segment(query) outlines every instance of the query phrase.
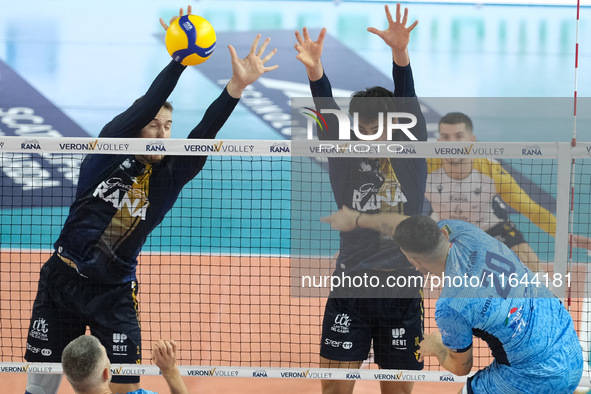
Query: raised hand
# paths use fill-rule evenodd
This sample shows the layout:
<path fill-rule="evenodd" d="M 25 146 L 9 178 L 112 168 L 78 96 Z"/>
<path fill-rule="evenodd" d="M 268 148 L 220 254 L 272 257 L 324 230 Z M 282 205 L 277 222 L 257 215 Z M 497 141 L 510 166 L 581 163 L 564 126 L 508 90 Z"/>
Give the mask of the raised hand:
<path fill-rule="evenodd" d="M 278 68 L 278 65 L 267 67 L 263 65 L 270 60 L 278 50 L 274 49 L 263 58 L 265 50 L 271 38 L 266 39 L 258 50 L 257 49 L 261 35 L 259 33 L 254 40 L 249 53 L 245 58 L 241 59 L 237 55 L 236 51 L 232 45 L 228 45 L 232 61 L 232 66 L 233 74 L 231 79 L 227 86 L 228 92 L 233 98 L 239 98 L 243 90 L 249 85 L 256 81 L 263 74 Z"/>
<path fill-rule="evenodd" d="M 417 26 L 418 22 L 417 20 L 408 27 L 406 27 L 408 16 L 408 9 L 404 8 L 404 16 L 401 15 L 401 8 L 400 4 L 397 4 L 396 9 L 396 20 L 394 21 L 387 5 L 385 7 L 386 16 L 388 21 L 388 28 L 385 30 L 379 30 L 373 27 L 369 27 L 367 30 L 383 39 L 386 44 L 391 47 L 396 63 L 401 66 L 406 66 L 408 63 L 407 47 L 410 39 L 410 32 Z"/>
<path fill-rule="evenodd" d="M 321 57 L 323 49 L 323 43 L 326 33 L 326 28 L 322 28 L 316 41 L 312 41 L 309 35 L 309 33 L 306 27 L 304 27 L 302 32 L 303 36 L 296 30 L 295 34 L 297 42 L 294 46 L 298 54 L 296 58 L 304 64 L 307 70 L 310 80 L 314 81 L 320 79 L 323 74 L 323 70 L 321 62 Z"/>
<path fill-rule="evenodd" d="M 166 24 L 162 18 L 159 19 L 160 21 L 161 26 L 163 27 L 165 31 L 168 29 L 169 25 L 173 23 L 175 20 L 184 15 L 183 8 L 180 8 L 179 15 L 171 18 L 168 25 Z M 188 5 L 187 10 L 187 15 L 190 15 L 192 12 L 192 6 L 190 5 Z"/>

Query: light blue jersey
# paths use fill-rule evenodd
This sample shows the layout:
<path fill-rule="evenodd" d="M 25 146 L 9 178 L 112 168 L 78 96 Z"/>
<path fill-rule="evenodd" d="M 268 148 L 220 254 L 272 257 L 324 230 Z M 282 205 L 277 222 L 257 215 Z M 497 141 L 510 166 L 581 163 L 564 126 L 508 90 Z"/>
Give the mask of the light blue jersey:
<path fill-rule="evenodd" d="M 473 336 L 482 338 L 489 346 L 495 359 L 492 365 L 481 371 L 470 381 L 474 392 L 489 392 L 518 393 L 567 392 L 576 388 L 582 373 L 582 352 L 571 317 L 562 304 L 546 287 L 544 277 L 531 272 L 509 248 L 477 227 L 465 222 L 453 220 L 439 221 L 439 227 L 449 231 L 451 245 L 446 262 L 443 291 L 436 304 L 435 319 L 441 333 L 443 344 L 452 351 L 465 352 L 472 346 Z"/>

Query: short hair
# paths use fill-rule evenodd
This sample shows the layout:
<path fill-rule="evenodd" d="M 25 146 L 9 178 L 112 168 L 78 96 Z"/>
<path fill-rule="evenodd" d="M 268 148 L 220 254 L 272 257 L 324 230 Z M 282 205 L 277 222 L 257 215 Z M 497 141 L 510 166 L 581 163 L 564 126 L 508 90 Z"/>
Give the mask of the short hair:
<path fill-rule="evenodd" d="M 103 348 L 99 340 L 95 337 L 91 335 L 82 335 L 69 343 L 64 349 L 61 360 L 64 374 L 75 390 L 80 391 L 84 391 L 95 385 L 100 383 L 100 375 L 104 366 L 102 362 L 105 355 Z"/>
<path fill-rule="evenodd" d="M 443 116 L 439 121 L 439 125 L 444 124 L 459 124 L 464 123 L 467 129 L 471 132 L 473 131 L 473 124 L 471 118 L 465 114 L 460 112 L 450 112 Z"/>
<path fill-rule="evenodd" d="M 359 115 L 359 120 L 364 122 L 373 121 L 378 118 L 378 113 L 395 112 L 394 100 L 384 99 L 386 100 L 377 100 L 380 98 L 390 98 L 394 97 L 394 93 L 385 88 L 379 86 L 375 86 L 362 91 L 358 91 L 353 94 L 349 106 L 349 114 L 358 113 Z"/>
<path fill-rule="evenodd" d="M 165 101 L 163 105 L 162 104 L 162 108 L 164 108 L 170 111 L 171 112 L 173 112 L 173 108 L 172 104 L 168 101 Z M 135 100 L 133 104 L 135 104 L 141 100 L 144 96 L 142 94 L 142 96 Z"/>
<path fill-rule="evenodd" d="M 393 238 L 394 242 L 397 243 L 400 248 L 406 252 L 429 255 L 435 251 L 443 238 L 445 241 L 445 237 L 435 221 L 431 218 L 427 216 L 412 216 L 402 221 L 396 228 Z"/>

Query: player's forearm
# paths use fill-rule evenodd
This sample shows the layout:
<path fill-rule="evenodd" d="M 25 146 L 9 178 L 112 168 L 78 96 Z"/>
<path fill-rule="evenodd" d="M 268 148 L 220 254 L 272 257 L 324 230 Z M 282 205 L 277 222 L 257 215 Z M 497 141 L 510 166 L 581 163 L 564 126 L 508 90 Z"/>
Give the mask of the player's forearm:
<path fill-rule="evenodd" d="M 359 213 L 356 222 L 357 227 L 370 229 L 389 235 L 393 235 L 399 223 L 409 216 L 393 213 L 369 214 L 363 213 Z"/>
<path fill-rule="evenodd" d="M 309 80 L 313 82 L 318 80 L 323 76 L 324 72 L 323 67 L 321 61 L 318 62 L 318 63 L 313 66 L 306 67 L 307 73 Z"/>
<path fill-rule="evenodd" d="M 170 390 L 171 394 L 190 394 L 180 374 L 178 367 L 176 366 L 166 371 L 163 371 L 162 374 L 168 385 Z"/>
<path fill-rule="evenodd" d="M 467 375 L 470 371 L 472 367 L 472 359 L 468 362 L 463 362 L 459 360 L 454 357 L 454 353 L 449 350 L 442 345 L 442 349 L 437 352 L 436 356 L 441 366 L 450 372 L 456 375 L 460 376 Z"/>
<path fill-rule="evenodd" d="M 393 61 L 399 66 L 404 67 L 410 64 L 409 54 L 407 49 L 406 49 L 402 51 L 398 51 L 392 48 L 392 53 Z"/>

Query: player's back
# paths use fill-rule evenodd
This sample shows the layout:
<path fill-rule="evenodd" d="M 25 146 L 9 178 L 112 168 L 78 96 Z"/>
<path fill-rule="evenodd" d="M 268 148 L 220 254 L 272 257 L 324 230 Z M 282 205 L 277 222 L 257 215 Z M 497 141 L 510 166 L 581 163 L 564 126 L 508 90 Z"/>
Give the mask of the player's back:
<path fill-rule="evenodd" d="M 464 338 L 446 339 L 444 334 L 444 344 L 460 349 L 470 345 L 472 335 L 479 337 L 487 342 L 497 362 L 514 366 L 535 363 L 555 346 L 559 346 L 563 331 L 573 328 L 572 319 L 559 300 L 552 295 L 545 285 L 545 279 L 531 272 L 510 249 L 475 226 L 461 221 L 448 220 L 440 222 L 439 226 L 446 229 L 450 235 L 451 244 L 446 264 L 444 287 L 436 308 L 436 317 L 440 329 L 455 323 L 454 332 L 464 332 Z"/>

